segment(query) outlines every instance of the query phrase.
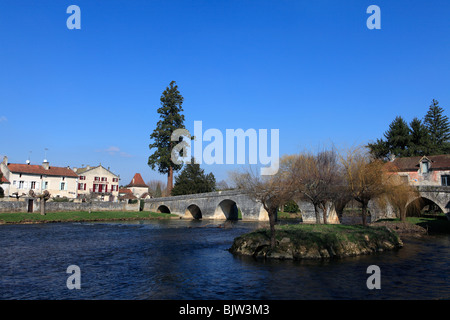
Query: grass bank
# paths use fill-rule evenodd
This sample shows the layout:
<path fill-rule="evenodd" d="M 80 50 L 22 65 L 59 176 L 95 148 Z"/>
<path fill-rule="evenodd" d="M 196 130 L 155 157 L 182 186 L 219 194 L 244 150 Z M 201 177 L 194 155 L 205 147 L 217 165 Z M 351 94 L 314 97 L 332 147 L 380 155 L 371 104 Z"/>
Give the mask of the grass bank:
<path fill-rule="evenodd" d="M 71 222 L 75 221 L 79 222 L 84 221 L 104 221 L 127 220 L 165 219 L 179 218 L 176 214 L 156 213 L 147 211 L 135 212 L 117 212 L 113 211 L 107 212 L 93 212 L 75 211 L 73 212 L 54 212 L 46 213 L 46 215 L 41 215 L 38 213 L 0 213 L 0 224 L 10 224 L 33 223 L 67 222 Z"/>
<path fill-rule="evenodd" d="M 279 225 L 276 229 L 276 246 L 273 250 L 270 246 L 270 231 L 267 229 L 260 229 L 243 235 L 235 239 L 230 251 L 232 253 L 257 257 L 300 260 L 305 259 L 339 258 L 367 254 L 400 248 L 403 244 L 397 233 L 383 226 L 376 227 L 372 226 L 352 225 L 328 225 L 306 224 L 296 224 L 294 225 Z"/>
<path fill-rule="evenodd" d="M 375 222 L 371 225 L 384 225 L 399 232 L 404 233 L 413 233 L 416 231 L 424 233 L 433 234 L 450 234 L 450 222 L 445 215 L 426 215 L 428 216 L 416 217 L 407 217 L 403 223 L 400 219 L 382 219 Z"/>

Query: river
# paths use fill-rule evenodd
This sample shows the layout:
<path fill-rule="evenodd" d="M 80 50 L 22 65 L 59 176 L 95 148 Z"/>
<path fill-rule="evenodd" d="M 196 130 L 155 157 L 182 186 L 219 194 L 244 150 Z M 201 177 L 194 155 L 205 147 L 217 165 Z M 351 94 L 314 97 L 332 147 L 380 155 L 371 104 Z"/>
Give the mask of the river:
<path fill-rule="evenodd" d="M 399 250 L 372 255 L 327 261 L 257 261 L 251 258 L 234 256 L 227 251 L 235 237 L 258 227 L 258 223 L 237 221 L 229 228 L 219 228 L 224 222 L 173 220 L 149 220 L 145 221 L 86 223 L 58 223 L 15 225 L 0 225 L 0 299 L 34 300 L 39 299 L 97 299 L 130 300 L 157 299 L 231 300 L 340 299 L 450 299 L 450 235 L 430 236 L 420 239 L 404 239 L 405 246 Z M 380 266 L 381 289 L 369 290 L 366 285 L 367 269 L 371 265 Z M 71 265 L 78 265 L 81 273 L 81 289 L 68 290 L 66 283 L 69 276 L 66 269 Z"/>

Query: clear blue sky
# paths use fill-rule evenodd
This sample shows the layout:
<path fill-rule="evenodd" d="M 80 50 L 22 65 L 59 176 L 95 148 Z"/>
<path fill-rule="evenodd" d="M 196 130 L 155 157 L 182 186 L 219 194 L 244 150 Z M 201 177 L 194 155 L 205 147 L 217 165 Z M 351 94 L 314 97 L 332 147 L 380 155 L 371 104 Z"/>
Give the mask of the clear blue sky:
<path fill-rule="evenodd" d="M 124 1 L 70 0 L 37 1 L 1 0 L 0 8 L 0 156 L 8 155 L 10 162 L 24 163 L 31 153 L 31 163 L 41 163 L 48 147 L 47 158 L 55 166 L 103 165 L 121 176 L 123 184 L 127 184 L 135 172 L 140 172 L 145 180 L 166 179 L 148 167 L 150 135 L 157 122 L 160 95 L 171 81 L 175 79 L 185 100 L 183 105 L 187 128 L 192 131 L 194 120 L 203 120 L 203 128 L 232 129 L 280 129 L 280 154 L 289 154 L 332 144 L 343 147 L 366 143 L 380 137 L 397 114 L 409 121 L 416 116 L 422 119 L 433 97 L 448 111 L 450 103 L 450 1 L 390 1 L 220 0 L 170 0 Z M 68 30 L 66 8 L 73 3 L 81 8 L 81 30 Z M 373 3 L 381 8 L 381 30 L 368 30 L 366 8 Z M 218 180 L 226 179 L 231 166 L 203 166 L 207 172 L 213 172 Z"/>

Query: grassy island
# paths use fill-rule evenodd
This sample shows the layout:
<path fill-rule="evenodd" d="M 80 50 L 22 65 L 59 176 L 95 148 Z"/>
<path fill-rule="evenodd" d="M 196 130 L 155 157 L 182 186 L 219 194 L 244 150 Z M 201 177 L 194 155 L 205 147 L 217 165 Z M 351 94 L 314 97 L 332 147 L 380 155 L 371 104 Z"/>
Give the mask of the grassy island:
<path fill-rule="evenodd" d="M 135 212 L 114 212 L 110 211 L 94 212 L 73 211 L 75 212 L 50 212 L 43 215 L 36 213 L 0 213 L 0 224 L 13 224 L 36 223 L 66 222 L 98 221 L 106 221 L 129 220 L 167 219 L 179 219 L 179 216 L 174 214 L 160 213 L 156 213 L 147 211 Z"/>
<path fill-rule="evenodd" d="M 289 259 L 295 260 L 308 259 L 339 258 L 373 253 L 400 248 L 403 244 L 397 233 L 384 226 L 338 225 L 296 224 L 294 225 L 281 225 L 276 227 L 276 246 L 273 250 L 270 246 L 270 233 L 269 229 L 260 229 L 243 235 L 235 239 L 233 244 L 229 251 L 235 254 L 252 256 L 258 258 L 266 258 Z"/>

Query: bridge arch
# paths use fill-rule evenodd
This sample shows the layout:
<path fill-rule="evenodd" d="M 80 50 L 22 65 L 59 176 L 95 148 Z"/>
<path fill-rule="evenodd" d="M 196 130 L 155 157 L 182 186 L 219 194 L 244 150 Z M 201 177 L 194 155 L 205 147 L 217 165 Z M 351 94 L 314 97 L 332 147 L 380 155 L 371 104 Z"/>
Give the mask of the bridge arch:
<path fill-rule="evenodd" d="M 238 220 L 239 214 L 239 210 L 237 204 L 234 200 L 229 199 L 225 199 L 220 202 L 217 206 L 215 210 L 214 217 L 219 219 L 225 217 L 226 220 Z"/>
<path fill-rule="evenodd" d="M 188 206 L 185 211 L 185 215 L 186 217 L 190 217 L 190 215 L 195 219 L 197 220 L 202 219 L 202 214 L 201 210 L 199 206 L 195 204 L 192 204 Z"/>
<path fill-rule="evenodd" d="M 168 206 L 164 205 L 159 205 L 157 209 L 157 213 L 165 213 L 170 214 L 171 212 L 170 208 Z"/>
<path fill-rule="evenodd" d="M 420 196 L 416 198 L 411 200 L 406 206 L 407 214 L 407 216 L 419 215 L 422 210 L 427 206 L 433 205 L 437 207 L 444 213 L 446 212 L 444 207 L 438 202 L 440 201 L 435 201 L 432 197 L 428 197 L 424 195 L 420 195 Z"/>

